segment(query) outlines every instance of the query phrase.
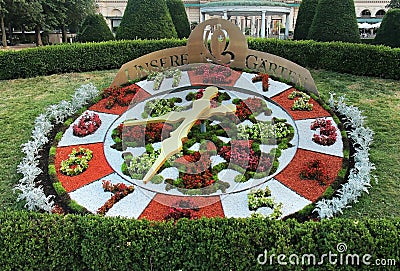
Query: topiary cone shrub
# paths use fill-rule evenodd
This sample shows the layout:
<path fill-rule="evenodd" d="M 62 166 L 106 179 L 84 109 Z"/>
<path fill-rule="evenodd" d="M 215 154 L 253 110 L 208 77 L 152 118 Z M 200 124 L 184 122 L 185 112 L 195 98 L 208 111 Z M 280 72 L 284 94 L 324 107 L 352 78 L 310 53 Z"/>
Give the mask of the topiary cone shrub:
<path fill-rule="evenodd" d="M 177 33 L 170 14 L 165 0 L 128 0 L 128 2 L 120 25 L 117 31 L 116 36 L 117 39 L 123 39 L 127 40 L 134 39 L 152 39 L 173 38 L 177 38 Z"/>
<path fill-rule="evenodd" d="M 85 19 L 82 24 L 81 28 L 77 35 L 77 40 L 80 42 L 98 42 L 111 40 L 115 39 L 103 16 L 99 14 L 89 14 Z"/>
<path fill-rule="evenodd" d="M 325 42 L 334 41 L 339 41 L 356 43 L 360 43 L 360 38 L 355 11 L 354 2 L 353 0 L 320 0 L 317 6 L 314 18 L 308 35 L 308 39 Z"/>
<path fill-rule="evenodd" d="M 190 26 L 186 11 L 183 3 L 182 0 L 167 0 L 166 3 L 176 30 L 178 38 L 185 38 L 189 37 L 190 33 Z"/>
<path fill-rule="evenodd" d="M 310 28 L 315 14 L 316 8 L 318 4 L 318 0 L 303 0 L 300 5 L 298 15 L 296 22 L 296 25 L 294 31 L 294 39 L 297 40 L 303 40 L 307 39 L 309 31 Z"/>
<path fill-rule="evenodd" d="M 374 40 L 373 44 L 379 44 L 386 45 L 392 47 L 400 47 L 400 9 L 390 9 L 386 14 L 383 19 L 380 27 L 378 31 Z"/>

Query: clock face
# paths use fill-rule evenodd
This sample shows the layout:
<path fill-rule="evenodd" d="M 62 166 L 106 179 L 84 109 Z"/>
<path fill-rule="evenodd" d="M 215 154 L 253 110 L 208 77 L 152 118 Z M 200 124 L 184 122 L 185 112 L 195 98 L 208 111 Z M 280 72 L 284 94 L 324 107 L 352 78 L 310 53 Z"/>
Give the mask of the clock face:
<path fill-rule="evenodd" d="M 283 170 L 295 155 L 298 143 L 298 132 L 294 121 L 286 111 L 276 103 L 252 89 L 253 84 L 248 81 L 248 87 L 213 86 L 201 85 L 180 87 L 158 93 L 140 102 L 131 104 L 130 108 L 115 122 L 116 128 L 109 130 L 107 138 L 113 137 L 118 132 L 118 140 L 123 139 L 114 149 L 120 152 L 123 162 L 109 161 L 110 165 L 128 181 L 149 191 L 178 195 L 219 195 L 239 192 L 264 183 Z M 203 97 L 211 88 L 216 92 L 211 99 Z"/>
<path fill-rule="evenodd" d="M 247 217 L 254 211 L 267 215 L 277 213 L 275 207 L 279 206 L 283 217 L 290 215 L 317 201 L 335 180 L 343 164 L 343 143 L 340 132 L 329 112 L 306 94 L 289 85 L 269 78 L 269 88 L 265 89 L 257 74 L 235 71 L 223 66 L 201 64 L 193 66 L 186 66 L 149 75 L 145 80 L 118 89 L 110 88 L 103 91 L 104 98 L 92 106 L 67 129 L 57 146 L 55 163 L 58 180 L 72 199 L 91 212 L 107 215 L 164 220 L 172 206 L 199 209 L 200 214 L 208 216 Z M 274 208 L 256 206 L 260 198 L 274 198 Z M 314 179 L 318 170 L 323 173 L 320 180 Z M 116 194 L 125 196 L 115 202 Z M 80 159 L 71 160 L 72 153 Z"/>

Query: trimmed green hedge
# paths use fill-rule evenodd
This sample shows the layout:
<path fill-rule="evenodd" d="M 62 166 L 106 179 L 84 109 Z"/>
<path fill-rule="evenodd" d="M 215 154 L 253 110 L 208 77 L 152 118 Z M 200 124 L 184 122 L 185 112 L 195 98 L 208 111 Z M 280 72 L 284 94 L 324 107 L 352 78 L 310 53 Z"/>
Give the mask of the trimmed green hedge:
<path fill-rule="evenodd" d="M 5 79 L 24 78 L 57 73 L 76 72 L 111 69 L 119 68 L 122 64 L 148 53 L 167 48 L 186 45 L 186 40 L 167 39 L 161 40 L 112 41 L 99 43 L 73 44 L 50 46 L 14 51 L 0 51 L 0 80 Z M 330 70 L 338 72 L 395 79 L 400 79 L 400 48 L 392 49 L 388 47 L 336 42 L 327 43 L 311 41 L 297 41 L 269 39 L 259 39 L 248 39 L 250 49 L 268 52 L 288 59 L 305 67 Z"/>
<path fill-rule="evenodd" d="M 186 40 L 170 39 L 162 40 L 146 40 L 124 41 L 112 41 L 96 43 L 79 43 L 40 47 L 15 51 L 4 51 L 0 52 L 0 80 L 4 79 L 25 78 L 58 73 L 79 72 L 120 68 L 121 65 L 127 62 L 146 54 L 162 49 L 186 45 Z"/>
<path fill-rule="evenodd" d="M 263 51 L 283 57 L 292 61 L 302 66 L 314 69 L 324 69 L 338 72 L 364 76 L 369 76 L 396 79 L 400 79 L 400 49 L 393 49 L 383 46 L 373 46 L 365 44 L 358 44 L 339 42 L 292 41 L 288 40 L 264 39 L 248 39 L 250 49 Z"/>
<path fill-rule="evenodd" d="M 340 254 L 337 250 L 338 243 L 346 243 L 347 249 L 343 254 L 360 254 L 360 264 L 363 255 L 370 254 L 368 261 L 372 263 L 377 259 L 391 259 L 400 260 L 400 219 L 363 220 L 357 221 L 341 219 L 327 220 L 319 223 L 315 222 L 300 223 L 293 220 L 275 221 L 260 219 L 202 219 L 194 221 L 180 220 L 177 224 L 152 222 L 117 218 L 107 218 L 98 216 L 50 215 L 21 211 L 19 212 L 0 212 L 0 265 L 3 271 L 10 270 L 138 270 L 304 270 L 301 265 L 278 265 L 277 255 L 284 254 L 287 258 L 281 260 L 288 262 L 290 254 L 297 254 L 301 258 L 303 254 L 314 254 L 318 262 L 324 253 L 338 254 L 337 258 L 338 264 L 332 266 L 326 256 L 322 265 L 314 265 L 312 270 L 370 270 L 371 266 L 362 266 L 340 264 Z M 258 264 L 257 257 L 262 262 L 266 258 L 260 255 L 267 251 L 267 261 L 264 265 Z M 384 270 L 396 270 L 396 266 L 386 266 Z M 269 263 L 272 253 L 274 266 Z"/>

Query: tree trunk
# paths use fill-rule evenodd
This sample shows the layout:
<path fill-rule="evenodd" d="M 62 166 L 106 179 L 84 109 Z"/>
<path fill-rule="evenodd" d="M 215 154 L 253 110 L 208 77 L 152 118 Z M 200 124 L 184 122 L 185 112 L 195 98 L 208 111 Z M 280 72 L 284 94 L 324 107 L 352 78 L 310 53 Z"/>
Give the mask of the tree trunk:
<path fill-rule="evenodd" d="M 38 24 L 35 28 L 35 34 L 36 46 L 43 46 L 43 44 L 40 33 L 40 29 L 41 29 L 39 25 Z"/>
<path fill-rule="evenodd" d="M 61 28 L 62 30 L 62 42 L 64 43 L 68 42 L 67 39 L 67 35 L 66 26 L 64 25 L 63 24 Z"/>
<path fill-rule="evenodd" d="M 2 34 L 2 39 L 3 47 L 5 48 L 9 47 L 7 45 L 7 40 L 5 28 L 4 21 L 4 17 L 5 16 L 1 15 L 0 21 Z"/>
<path fill-rule="evenodd" d="M 25 29 L 25 25 L 22 25 L 22 43 L 26 43 L 26 38 Z"/>

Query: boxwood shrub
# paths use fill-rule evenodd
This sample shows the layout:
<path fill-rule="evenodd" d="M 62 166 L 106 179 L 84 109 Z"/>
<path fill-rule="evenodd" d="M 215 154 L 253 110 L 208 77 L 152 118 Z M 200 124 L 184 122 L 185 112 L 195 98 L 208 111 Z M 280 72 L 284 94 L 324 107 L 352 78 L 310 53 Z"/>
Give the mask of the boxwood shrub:
<path fill-rule="evenodd" d="M 57 73 L 76 72 L 111 69 L 119 68 L 123 64 L 148 53 L 167 48 L 186 45 L 186 40 L 170 39 L 158 40 L 111 41 L 98 43 L 68 44 L 35 48 L 16 51 L 0 51 L 0 79 L 24 78 Z M 269 39 L 248 39 L 250 49 L 271 53 L 288 59 L 305 67 L 317 69 L 325 69 L 338 72 L 359 75 L 396 79 L 400 79 L 400 48 L 393 49 L 383 46 L 373 46 L 365 44 L 359 44 L 336 42 L 297 41 Z"/>
<path fill-rule="evenodd" d="M 374 263 L 375 259 L 391 259 L 400 260 L 400 219 L 356 220 L 338 219 L 301 223 L 292 220 L 278 221 L 257 218 L 245 219 L 220 219 L 179 220 L 176 224 L 170 222 L 164 223 L 141 220 L 103 217 L 98 216 L 52 215 L 21 211 L 4 212 L 0 213 L 0 265 L 2 270 L 120 270 L 260 270 L 329 270 L 370 270 L 371 266 L 363 265 L 361 261 L 363 255 L 370 254 L 369 262 Z M 327 256 L 320 265 L 301 264 L 303 254 L 314 254 L 318 263 L 323 254 L 336 254 L 337 264 L 330 264 Z M 360 265 L 352 265 L 340 264 L 340 254 L 344 255 L 344 261 L 347 254 L 360 254 Z M 293 253 L 300 257 L 300 265 L 289 264 L 289 257 Z M 340 242 L 348 246 L 343 253 L 338 253 L 337 246 Z M 278 265 L 278 254 L 286 255 L 281 261 L 287 262 L 288 265 Z M 395 266 L 385 266 L 385 270 L 398 270 L 399 264 Z M 257 257 L 261 263 L 266 260 L 265 264 L 258 264 Z"/>

